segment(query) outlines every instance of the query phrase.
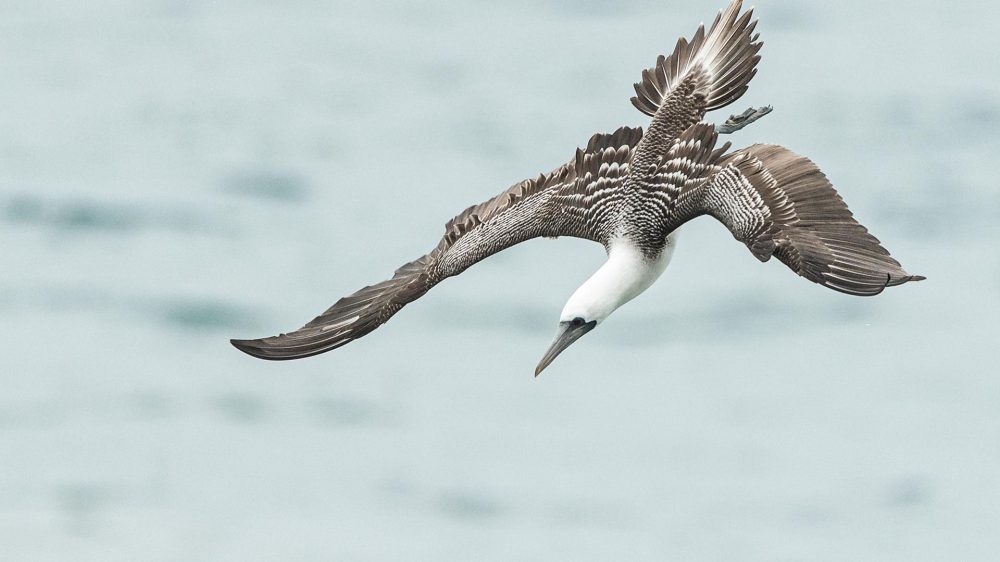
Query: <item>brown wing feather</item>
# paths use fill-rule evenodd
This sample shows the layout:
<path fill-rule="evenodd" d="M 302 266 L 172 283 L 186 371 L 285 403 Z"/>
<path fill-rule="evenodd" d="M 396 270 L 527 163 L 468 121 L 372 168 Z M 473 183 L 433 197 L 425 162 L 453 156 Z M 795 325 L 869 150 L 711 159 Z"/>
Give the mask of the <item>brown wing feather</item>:
<path fill-rule="evenodd" d="M 468 208 L 445 224 L 445 233 L 435 250 L 399 268 L 391 279 L 364 288 L 338 301 L 325 312 L 298 330 L 277 336 L 251 340 L 230 340 L 235 347 L 255 357 L 273 360 L 297 359 L 330 351 L 362 337 L 386 322 L 405 305 L 417 299 L 445 278 L 456 275 L 485 258 L 520 242 L 540 236 L 573 236 L 600 241 L 601 230 L 593 228 L 592 211 L 600 207 L 597 193 L 610 193 L 607 188 L 623 180 L 632 151 L 642 136 L 642 130 L 623 127 L 614 133 L 593 135 L 585 149 L 579 150 L 572 160 L 550 173 L 517 183 L 490 200 Z"/>
<path fill-rule="evenodd" d="M 755 145 L 729 155 L 721 160 L 716 172 L 707 183 L 683 193 L 678 203 L 675 222 L 680 223 L 702 214 L 710 214 L 725 224 L 736 238 L 745 243 L 755 256 L 764 262 L 774 255 L 801 276 L 835 290 L 853 295 L 868 296 L 879 294 L 887 287 L 925 279 L 905 272 L 900 265 L 868 230 L 854 219 L 851 212 L 823 173 L 808 159 L 777 145 Z"/>

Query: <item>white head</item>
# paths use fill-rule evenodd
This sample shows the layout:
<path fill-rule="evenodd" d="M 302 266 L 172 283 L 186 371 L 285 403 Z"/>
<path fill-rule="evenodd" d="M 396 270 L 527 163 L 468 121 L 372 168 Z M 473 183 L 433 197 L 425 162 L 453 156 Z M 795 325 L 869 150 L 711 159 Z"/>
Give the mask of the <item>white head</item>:
<path fill-rule="evenodd" d="M 625 240 L 609 245 L 608 261 L 572 294 L 563 309 L 556 338 L 537 367 L 536 377 L 566 348 L 601 323 L 618 308 L 643 292 L 660 276 L 669 262 L 674 248 L 675 234 L 671 234 L 663 251 L 653 260 L 648 259 L 634 246 Z"/>

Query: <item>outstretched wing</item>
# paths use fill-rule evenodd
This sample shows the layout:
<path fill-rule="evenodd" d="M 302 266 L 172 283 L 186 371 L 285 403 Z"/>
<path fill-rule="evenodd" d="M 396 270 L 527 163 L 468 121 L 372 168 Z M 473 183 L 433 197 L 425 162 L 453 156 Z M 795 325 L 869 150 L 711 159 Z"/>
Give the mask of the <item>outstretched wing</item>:
<path fill-rule="evenodd" d="M 709 214 L 727 226 L 735 238 L 745 243 L 758 259 L 766 262 L 773 254 L 799 275 L 837 291 L 862 296 L 879 295 L 886 287 L 925 279 L 905 272 L 900 265 L 868 230 L 854 219 L 851 212 L 823 173 L 808 159 L 777 145 L 755 145 L 726 156 L 700 169 L 698 175 L 701 179 L 683 187 L 670 221 L 672 228 L 699 215 Z M 714 130 L 701 130 L 702 143 L 708 147 L 714 146 Z"/>
<path fill-rule="evenodd" d="M 580 149 L 570 161 L 550 173 L 517 183 L 490 200 L 468 208 L 446 224 L 444 236 L 431 252 L 397 269 L 391 279 L 364 288 L 338 301 L 325 312 L 298 330 L 277 336 L 252 340 L 231 340 L 233 345 L 244 352 L 263 359 L 282 360 L 311 356 L 335 349 L 368 334 L 387 321 L 405 305 L 417 299 L 445 278 L 456 275 L 485 258 L 518 243 L 541 236 L 572 236 L 604 242 L 599 214 L 613 197 L 614 187 L 626 177 L 632 152 L 642 136 L 642 130 L 623 127 L 614 133 L 594 135 L 585 149 Z"/>

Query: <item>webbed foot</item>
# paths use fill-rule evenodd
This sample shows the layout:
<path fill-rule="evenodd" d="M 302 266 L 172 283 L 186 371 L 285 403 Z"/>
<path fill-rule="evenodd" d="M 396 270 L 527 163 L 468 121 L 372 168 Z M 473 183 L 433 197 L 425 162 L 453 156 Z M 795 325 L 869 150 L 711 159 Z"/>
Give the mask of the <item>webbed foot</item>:
<path fill-rule="evenodd" d="M 725 123 L 716 126 L 716 131 L 720 134 L 730 134 L 740 130 L 773 111 L 773 106 L 763 106 L 759 108 L 750 108 L 738 115 L 732 115 Z"/>

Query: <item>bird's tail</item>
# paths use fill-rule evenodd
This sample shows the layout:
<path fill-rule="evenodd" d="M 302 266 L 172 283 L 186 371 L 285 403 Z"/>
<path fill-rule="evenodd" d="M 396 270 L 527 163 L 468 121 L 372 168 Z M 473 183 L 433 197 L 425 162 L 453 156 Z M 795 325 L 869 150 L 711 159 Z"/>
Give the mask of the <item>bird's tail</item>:
<path fill-rule="evenodd" d="M 700 26 L 690 42 L 683 38 L 679 39 L 673 53 L 667 57 L 660 55 L 655 66 L 643 71 L 641 82 L 635 84 L 636 96 L 631 99 L 633 105 L 645 114 L 653 116 L 667 97 L 677 86 L 695 73 L 700 75 L 694 82 L 696 92 L 704 96 L 707 104 L 706 111 L 722 108 L 732 103 L 742 96 L 748 88 L 748 84 L 756 72 L 756 65 L 760 58 L 757 54 L 762 46 L 754 32 L 757 20 L 751 21 L 753 9 L 740 14 L 743 0 L 733 0 L 726 9 L 719 13 L 706 35 L 704 24 Z"/>

